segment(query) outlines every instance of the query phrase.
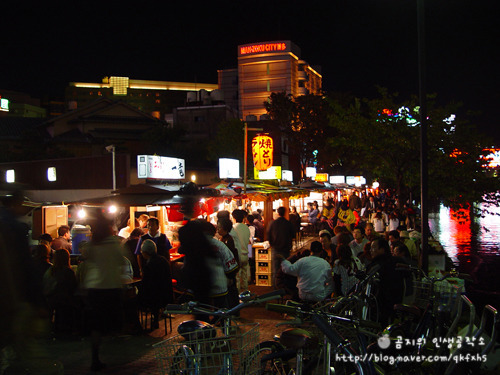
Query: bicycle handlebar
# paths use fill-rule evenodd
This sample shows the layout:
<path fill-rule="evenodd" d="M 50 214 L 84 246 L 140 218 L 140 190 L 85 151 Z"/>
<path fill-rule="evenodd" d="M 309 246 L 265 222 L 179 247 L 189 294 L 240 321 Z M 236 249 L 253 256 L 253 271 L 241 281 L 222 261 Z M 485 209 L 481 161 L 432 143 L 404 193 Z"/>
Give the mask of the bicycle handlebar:
<path fill-rule="evenodd" d="M 374 322 L 366 320 L 351 319 L 318 310 L 303 310 L 299 305 L 298 307 L 278 304 L 274 304 L 268 303 L 265 308 L 270 311 L 274 311 L 287 314 L 294 315 L 311 315 L 314 319 L 314 316 L 320 316 L 335 319 L 335 320 L 349 323 L 363 327 L 368 328 L 380 329 L 381 327 L 379 323 Z"/>
<path fill-rule="evenodd" d="M 397 263 L 395 266 L 397 271 L 398 270 L 406 270 L 419 273 L 435 282 L 443 281 L 444 280 L 448 278 L 455 277 L 457 277 L 466 280 L 472 280 L 471 276 L 469 274 L 463 273 L 448 272 L 441 277 L 439 278 L 433 276 L 429 277 L 423 270 L 418 267 L 416 267 L 406 263 Z"/>
<path fill-rule="evenodd" d="M 175 314 L 185 314 L 198 313 L 211 315 L 221 317 L 230 316 L 248 306 L 270 301 L 286 294 L 284 289 L 277 290 L 267 293 L 242 302 L 230 309 L 224 308 L 219 308 L 194 301 L 191 301 L 181 305 L 175 304 L 170 304 L 166 306 L 165 311 L 166 313 Z"/>

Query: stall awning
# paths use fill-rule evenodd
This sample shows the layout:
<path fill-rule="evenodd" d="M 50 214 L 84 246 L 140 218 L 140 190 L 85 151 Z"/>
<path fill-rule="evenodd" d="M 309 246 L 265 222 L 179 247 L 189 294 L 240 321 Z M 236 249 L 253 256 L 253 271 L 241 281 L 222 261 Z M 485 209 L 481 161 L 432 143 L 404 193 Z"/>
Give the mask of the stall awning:
<path fill-rule="evenodd" d="M 250 183 L 246 183 L 246 194 L 242 193 L 244 187 L 243 183 L 237 182 L 228 183 L 223 182 L 211 185 L 210 188 L 221 190 L 221 195 L 235 199 L 243 199 L 247 198 L 254 201 L 272 201 L 280 199 L 296 199 L 309 196 L 309 190 L 293 187 L 278 187 L 273 185 Z"/>

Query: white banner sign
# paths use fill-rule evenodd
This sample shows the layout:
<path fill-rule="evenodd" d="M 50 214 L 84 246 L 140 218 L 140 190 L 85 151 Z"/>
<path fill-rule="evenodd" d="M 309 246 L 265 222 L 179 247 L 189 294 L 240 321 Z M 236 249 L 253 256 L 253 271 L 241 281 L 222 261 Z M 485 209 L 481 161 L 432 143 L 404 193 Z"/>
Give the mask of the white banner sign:
<path fill-rule="evenodd" d="M 257 179 L 261 180 L 268 179 L 282 179 L 281 166 L 273 166 L 268 169 L 269 170 L 263 171 L 258 171 L 255 167 L 254 170 L 254 178 Z"/>
<path fill-rule="evenodd" d="M 177 180 L 185 178 L 185 163 L 184 159 L 173 158 L 153 155 L 137 155 L 137 162 L 138 178 L 165 179 L 175 179 Z"/>
<path fill-rule="evenodd" d="M 219 178 L 222 179 L 233 178 L 237 179 L 241 177 L 239 172 L 240 168 L 238 159 L 220 158 L 219 161 Z"/>

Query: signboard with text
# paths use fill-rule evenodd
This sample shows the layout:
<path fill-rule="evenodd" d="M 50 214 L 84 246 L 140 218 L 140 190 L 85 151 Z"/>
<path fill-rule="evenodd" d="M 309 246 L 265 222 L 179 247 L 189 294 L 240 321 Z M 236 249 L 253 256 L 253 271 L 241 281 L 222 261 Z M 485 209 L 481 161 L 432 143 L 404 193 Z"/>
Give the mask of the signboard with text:
<path fill-rule="evenodd" d="M 163 179 L 175 179 L 177 180 L 185 178 L 185 163 L 184 159 L 173 158 L 154 155 L 137 155 L 137 164 L 138 178 Z"/>
<path fill-rule="evenodd" d="M 290 170 L 282 170 L 282 180 L 293 182 L 293 172 Z"/>
<path fill-rule="evenodd" d="M 329 182 L 332 184 L 343 184 L 347 181 L 345 181 L 345 176 L 341 175 L 333 175 L 335 176 L 330 176 Z"/>
<path fill-rule="evenodd" d="M 239 163 L 240 163 L 238 159 L 220 158 L 219 161 L 219 178 L 221 179 L 225 179 L 232 178 L 236 179 L 240 178 L 240 167 Z"/>
<path fill-rule="evenodd" d="M 261 180 L 268 179 L 282 179 L 281 166 L 273 166 L 271 167 L 265 171 L 258 171 L 255 167 L 254 170 L 254 178 L 257 179 Z"/>
<path fill-rule="evenodd" d="M 362 176 L 347 176 L 346 179 L 346 183 L 350 185 L 361 186 L 366 184 L 366 179 Z"/>
<path fill-rule="evenodd" d="M 273 41 L 271 42 L 255 43 L 243 45 L 238 46 L 238 55 L 241 56 L 256 54 L 272 53 L 276 53 L 291 52 L 291 41 Z"/>
<path fill-rule="evenodd" d="M 326 173 L 317 173 L 315 176 L 315 181 L 320 182 L 328 182 L 328 174 Z"/>

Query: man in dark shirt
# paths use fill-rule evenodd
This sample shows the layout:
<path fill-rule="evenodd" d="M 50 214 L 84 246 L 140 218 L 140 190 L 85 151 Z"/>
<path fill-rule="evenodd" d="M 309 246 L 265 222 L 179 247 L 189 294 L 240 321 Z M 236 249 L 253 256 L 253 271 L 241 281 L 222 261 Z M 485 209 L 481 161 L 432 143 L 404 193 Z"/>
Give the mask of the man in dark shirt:
<path fill-rule="evenodd" d="M 145 260 L 143 264 L 143 278 L 138 297 L 140 305 L 151 309 L 153 317 L 153 322 L 152 327 L 156 329 L 160 325 L 158 324 L 160 313 L 160 309 L 169 303 L 173 303 L 173 291 L 171 271 L 169 263 L 165 257 L 158 255 L 156 245 L 150 240 L 145 240 L 141 247 L 142 254 Z"/>
<path fill-rule="evenodd" d="M 67 225 L 61 225 L 58 229 L 58 238 L 57 238 L 52 241 L 51 248 L 54 250 L 65 249 L 72 253 L 72 245 L 70 241 L 71 237 L 70 231 L 70 227 Z"/>
<path fill-rule="evenodd" d="M 281 263 L 283 258 L 287 259 L 290 255 L 290 251 L 292 248 L 293 239 L 295 236 L 295 231 L 293 225 L 284 217 L 286 213 L 286 207 L 279 207 L 277 211 L 279 217 L 270 224 L 268 232 L 268 239 L 272 249 L 272 268 L 273 266 L 275 277 L 278 273 L 278 271 L 281 267 Z"/>
<path fill-rule="evenodd" d="M 152 217 L 148 219 L 147 225 L 148 233 L 144 235 L 139 239 L 135 252 L 141 274 L 142 276 L 142 269 L 143 257 L 141 254 L 141 247 L 143 242 L 149 239 L 153 241 L 156 244 L 157 254 L 164 257 L 168 260 L 170 260 L 170 255 L 169 251 L 172 247 L 166 235 L 160 232 L 159 227 L 159 222 L 156 217 Z"/>
<path fill-rule="evenodd" d="M 396 264 L 405 262 L 401 258 L 392 256 L 389 244 L 386 240 L 380 238 L 373 241 L 371 245 L 371 254 L 373 259 L 366 271 L 369 274 L 372 269 L 380 267 L 378 272 L 380 281 L 377 296 L 377 300 L 380 313 L 380 323 L 384 325 L 390 321 L 394 311 L 394 305 L 402 302 L 404 294 L 407 276 L 407 272 L 402 271 L 397 269 Z"/>

